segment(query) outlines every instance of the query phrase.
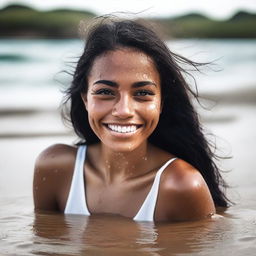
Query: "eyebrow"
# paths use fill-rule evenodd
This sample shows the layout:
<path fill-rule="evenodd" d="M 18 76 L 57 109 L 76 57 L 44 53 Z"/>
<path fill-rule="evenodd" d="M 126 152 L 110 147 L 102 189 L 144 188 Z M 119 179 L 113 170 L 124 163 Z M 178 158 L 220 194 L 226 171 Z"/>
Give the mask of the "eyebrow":
<path fill-rule="evenodd" d="M 153 82 L 151 81 L 139 81 L 132 84 L 132 86 L 133 88 L 137 88 L 149 85 L 152 85 L 156 87 L 158 86 Z M 98 84 L 103 84 L 113 87 L 118 87 L 118 83 L 114 81 L 108 80 L 99 80 L 95 82 L 94 81 L 93 85 Z"/>

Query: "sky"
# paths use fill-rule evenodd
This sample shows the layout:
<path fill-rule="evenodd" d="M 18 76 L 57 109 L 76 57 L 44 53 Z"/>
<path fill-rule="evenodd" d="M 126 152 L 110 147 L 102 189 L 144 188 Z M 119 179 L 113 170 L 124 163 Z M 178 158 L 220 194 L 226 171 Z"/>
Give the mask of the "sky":
<path fill-rule="evenodd" d="M 141 13 L 137 15 L 145 17 L 167 16 L 177 16 L 191 12 L 195 12 L 204 14 L 212 18 L 219 19 L 225 19 L 231 17 L 236 11 L 241 9 L 253 12 L 256 12 L 256 0 L 124 0 L 126 1 L 120 0 L 0 0 L 0 8 L 12 3 L 26 4 L 41 10 L 46 10 L 60 8 L 68 8 L 92 11 L 98 15 L 108 14 L 115 12 L 124 12 Z"/>

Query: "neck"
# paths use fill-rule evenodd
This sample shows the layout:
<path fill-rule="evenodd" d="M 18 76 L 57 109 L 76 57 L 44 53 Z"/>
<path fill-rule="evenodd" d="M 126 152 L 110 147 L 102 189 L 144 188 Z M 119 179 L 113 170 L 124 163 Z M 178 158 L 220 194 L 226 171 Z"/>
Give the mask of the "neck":
<path fill-rule="evenodd" d="M 145 171 L 146 163 L 148 162 L 149 156 L 148 158 L 149 152 L 148 144 L 146 141 L 144 144 L 132 151 L 128 152 L 117 152 L 110 149 L 101 144 L 100 149 L 101 162 L 100 167 L 103 173 L 103 176 L 107 183 L 111 183 L 116 181 L 125 180 L 132 178 L 141 174 Z"/>

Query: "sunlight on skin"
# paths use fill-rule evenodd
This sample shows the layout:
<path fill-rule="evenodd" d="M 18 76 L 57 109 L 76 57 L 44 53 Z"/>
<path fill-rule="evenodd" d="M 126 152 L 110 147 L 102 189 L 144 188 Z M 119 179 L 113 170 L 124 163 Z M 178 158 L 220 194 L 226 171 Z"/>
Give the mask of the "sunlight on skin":
<path fill-rule="evenodd" d="M 155 67 L 152 60 L 145 54 L 136 50 L 124 48 L 113 52 L 106 53 L 96 58 L 93 64 L 88 81 L 88 93 L 82 96 L 86 108 L 89 114 L 89 121 L 91 126 L 95 133 L 105 145 L 117 152 L 121 152 L 127 149 L 131 152 L 140 145 L 143 141 L 145 142 L 148 136 L 152 133 L 156 126 L 159 119 L 161 99 L 160 88 L 160 79 L 159 74 Z M 119 123 L 123 125 L 131 123 L 137 124 L 141 126 L 134 135 L 127 133 L 115 133 L 107 131 L 103 124 Z M 143 102 L 138 100 L 132 96 L 135 90 L 132 85 L 139 81 L 152 81 L 155 85 L 145 86 L 145 90 L 149 90 L 153 92 L 154 96 L 148 95 Z M 94 95 L 103 88 L 110 93 L 116 95 L 110 96 Z M 116 88 L 110 87 L 108 83 L 115 84 Z M 141 155 L 145 156 L 146 152 Z M 100 104 L 101 100 L 104 104 Z"/>

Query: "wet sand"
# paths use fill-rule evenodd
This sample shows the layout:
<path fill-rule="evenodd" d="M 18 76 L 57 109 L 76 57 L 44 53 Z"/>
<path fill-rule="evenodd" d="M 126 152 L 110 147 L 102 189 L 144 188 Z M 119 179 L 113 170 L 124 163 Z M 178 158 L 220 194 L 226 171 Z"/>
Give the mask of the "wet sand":
<path fill-rule="evenodd" d="M 221 93 L 208 93 L 201 94 L 201 98 L 203 99 L 207 99 L 213 102 L 215 102 L 215 104 L 225 104 L 244 105 L 256 105 L 256 85 L 254 86 L 245 86 L 244 88 L 235 90 L 231 92 L 230 90 L 228 91 L 224 91 Z"/>

